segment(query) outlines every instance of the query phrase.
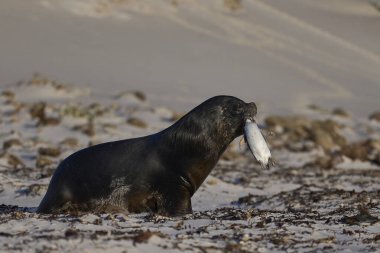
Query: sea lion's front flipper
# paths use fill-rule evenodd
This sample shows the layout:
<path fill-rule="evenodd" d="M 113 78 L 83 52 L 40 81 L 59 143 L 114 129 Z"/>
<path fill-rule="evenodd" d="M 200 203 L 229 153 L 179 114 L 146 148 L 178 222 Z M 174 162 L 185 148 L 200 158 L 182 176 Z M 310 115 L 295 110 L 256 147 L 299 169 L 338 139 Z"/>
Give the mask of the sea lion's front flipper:
<path fill-rule="evenodd" d="M 163 199 L 162 208 L 159 212 L 159 213 L 163 215 L 174 216 L 180 216 L 192 213 L 191 198 L 190 194 L 187 188 L 179 185 L 179 189 L 175 190 L 165 194 L 165 199 Z"/>

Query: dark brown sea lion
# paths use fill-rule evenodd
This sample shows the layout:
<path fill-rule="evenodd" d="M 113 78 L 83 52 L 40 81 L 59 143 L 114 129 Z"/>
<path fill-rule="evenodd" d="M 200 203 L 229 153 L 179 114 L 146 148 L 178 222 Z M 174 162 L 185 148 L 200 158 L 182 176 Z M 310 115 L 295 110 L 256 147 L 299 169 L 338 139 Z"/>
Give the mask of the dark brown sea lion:
<path fill-rule="evenodd" d="M 37 212 L 44 213 L 59 213 L 71 211 L 98 212 L 104 212 L 121 209 L 130 212 L 152 212 L 164 215 L 180 215 L 192 212 L 191 198 L 217 163 L 218 159 L 232 141 L 237 137 L 243 134 L 243 130 L 246 119 L 253 119 L 257 111 L 256 103 L 246 103 L 239 99 L 231 96 L 217 96 L 207 100 L 192 110 L 171 126 L 158 133 L 143 137 L 105 143 L 86 148 L 74 153 L 60 163 L 52 178 L 46 194 L 38 208 Z"/>

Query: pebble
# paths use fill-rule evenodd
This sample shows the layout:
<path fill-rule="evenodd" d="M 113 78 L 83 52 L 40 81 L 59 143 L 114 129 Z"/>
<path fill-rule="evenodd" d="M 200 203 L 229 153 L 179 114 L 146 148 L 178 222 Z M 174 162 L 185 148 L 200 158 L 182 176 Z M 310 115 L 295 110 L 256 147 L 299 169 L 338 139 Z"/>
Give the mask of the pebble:
<path fill-rule="evenodd" d="M 43 168 L 53 164 L 54 162 L 46 157 L 44 156 L 38 156 L 37 160 L 36 161 L 36 167 L 39 168 Z"/>
<path fill-rule="evenodd" d="M 377 112 L 373 112 L 369 117 L 369 119 L 375 121 L 380 122 L 380 111 L 375 111 Z"/>
<path fill-rule="evenodd" d="M 335 108 L 332 112 L 332 114 L 338 116 L 346 118 L 350 117 L 350 116 L 347 111 L 346 111 L 341 108 Z"/>
<path fill-rule="evenodd" d="M 11 148 L 13 146 L 22 146 L 22 144 L 20 140 L 18 139 L 10 139 L 5 141 L 4 141 L 3 145 L 3 149 L 5 150 Z"/>
<path fill-rule="evenodd" d="M 132 117 L 128 119 L 127 122 L 129 124 L 136 127 L 143 128 L 147 128 L 147 124 L 142 120 L 138 118 Z"/>
<path fill-rule="evenodd" d="M 38 153 L 41 155 L 45 156 L 58 157 L 61 153 L 60 149 L 55 147 L 42 147 L 38 149 Z"/>

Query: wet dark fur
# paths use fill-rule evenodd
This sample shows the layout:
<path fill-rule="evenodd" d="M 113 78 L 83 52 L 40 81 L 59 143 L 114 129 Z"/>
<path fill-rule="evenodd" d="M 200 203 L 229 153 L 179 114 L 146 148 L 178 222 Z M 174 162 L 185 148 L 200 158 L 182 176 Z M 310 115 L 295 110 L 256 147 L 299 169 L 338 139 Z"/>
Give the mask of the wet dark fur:
<path fill-rule="evenodd" d="M 143 137 L 101 144 L 83 149 L 71 155 L 60 164 L 52 178 L 46 194 L 37 211 L 41 213 L 58 213 L 72 211 L 102 211 L 124 210 L 130 212 L 142 212 L 147 211 L 167 215 L 180 215 L 192 212 L 191 198 L 216 164 L 220 156 L 233 139 L 243 134 L 243 127 L 246 118 L 253 118 L 257 111 L 255 103 L 245 103 L 241 100 L 230 96 L 218 96 L 209 99 L 195 108 L 170 127 L 158 133 Z"/>

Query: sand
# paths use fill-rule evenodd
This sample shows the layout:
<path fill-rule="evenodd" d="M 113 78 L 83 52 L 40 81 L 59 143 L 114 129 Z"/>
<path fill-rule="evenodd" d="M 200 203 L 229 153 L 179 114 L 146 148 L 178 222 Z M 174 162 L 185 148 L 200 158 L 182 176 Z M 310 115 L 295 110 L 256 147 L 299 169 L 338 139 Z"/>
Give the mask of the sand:
<path fill-rule="evenodd" d="M 229 94 L 258 102 L 263 112 L 274 113 L 295 113 L 309 104 L 322 104 L 329 108 L 345 107 L 356 115 L 367 115 L 375 108 L 379 108 L 378 94 L 380 74 L 378 70 L 380 62 L 379 49 L 379 12 L 365 1 L 357 0 L 335 0 L 331 5 L 323 1 L 244 1 L 240 10 L 230 11 L 223 6 L 223 1 L 178 1 L 177 5 L 169 1 L 124 1 L 116 2 L 100 0 L 85 1 L 19 0 L 6 0 L 1 2 L 0 15 L 0 35 L 2 39 L 0 54 L 0 84 L 9 86 L 20 79 L 28 79 L 35 71 L 77 85 L 95 88 L 96 92 L 109 94 L 116 91 L 137 89 L 144 90 L 154 102 L 160 105 L 175 107 L 185 111 L 207 98 L 216 94 Z"/>
<path fill-rule="evenodd" d="M 379 12 L 364 0 L 328 0 L 245 1 L 233 11 L 223 5 L 223 1 L 183 1 L 29 0 L 3 0 L 0 7 L 0 252 L 322 252 L 378 252 L 380 239 L 380 122 L 373 112 L 380 109 L 380 53 Z M 52 174 L 60 161 L 78 149 L 103 142 L 147 135 L 168 127 L 182 114 L 209 97 L 220 94 L 229 94 L 258 104 L 257 119 L 277 164 L 269 170 L 262 169 L 244 145 L 239 147 L 239 139 L 235 140 L 206 181 L 192 198 L 194 214 L 183 217 L 171 218 L 151 214 L 105 213 L 46 215 L 35 214 L 35 209 L 45 193 Z"/>

